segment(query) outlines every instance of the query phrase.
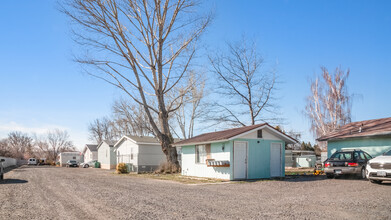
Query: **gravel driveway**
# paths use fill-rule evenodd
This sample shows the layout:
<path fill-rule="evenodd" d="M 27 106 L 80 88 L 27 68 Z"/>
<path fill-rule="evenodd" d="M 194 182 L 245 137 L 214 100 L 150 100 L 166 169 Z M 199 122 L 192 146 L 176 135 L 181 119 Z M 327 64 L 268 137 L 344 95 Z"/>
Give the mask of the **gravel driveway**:
<path fill-rule="evenodd" d="M 335 219 L 391 219 L 391 183 L 380 185 L 372 184 L 367 181 L 352 179 L 334 179 L 330 180 L 323 177 L 304 177 L 282 181 L 239 182 L 216 185 L 187 185 L 166 181 L 116 175 L 111 172 L 98 169 L 64 168 L 45 167 L 21 167 L 5 174 L 6 181 L 0 184 L 0 219 L 184 219 Z"/>

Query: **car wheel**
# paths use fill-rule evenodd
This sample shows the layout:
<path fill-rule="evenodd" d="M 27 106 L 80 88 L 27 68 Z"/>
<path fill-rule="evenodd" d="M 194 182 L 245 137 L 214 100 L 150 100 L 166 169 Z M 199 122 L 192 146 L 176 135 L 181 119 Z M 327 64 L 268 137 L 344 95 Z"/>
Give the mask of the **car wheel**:
<path fill-rule="evenodd" d="M 370 180 L 371 183 L 381 184 L 383 182 L 380 180 Z"/>
<path fill-rule="evenodd" d="M 361 171 L 361 177 L 362 179 L 366 179 L 366 170 L 364 166 Z"/>
<path fill-rule="evenodd" d="M 333 174 L 332 174 L 326 174 L 326 177 L 330 179 L 335 177 L 334 176 Z"/>
<path fill-rule="evenodd" d="M 84 168 L 89 168 L 89 165 L 87 163 L 85 166 L 84 164 Z"/>

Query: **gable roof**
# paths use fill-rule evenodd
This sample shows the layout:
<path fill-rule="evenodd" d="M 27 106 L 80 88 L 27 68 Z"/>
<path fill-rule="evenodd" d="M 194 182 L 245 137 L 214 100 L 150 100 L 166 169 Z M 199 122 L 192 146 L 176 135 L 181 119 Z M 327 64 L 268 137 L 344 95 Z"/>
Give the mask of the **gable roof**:
<path fill-rule="evenodd" d="M 90 149 L 90 151 L 97 151 L 98 149 L 97 150 L 98 146 L 97 144 L 86 144 L 86 148 Z"/>
<path fill-rule="evenodd" d="M 391 117 L 389 118 L 385 118 L 361 121 L 350 123 L 343 126 L 335 131 L 325 135 L 317 139 L 319 141 L 324 141 L 341 139 L 361 137 L 376 136 L 391 135 Z"/>
<path fill-rule="evenodd" d="M 128 135 L 124 135 L 119 141 L 115 143 L 115 147 L 116 147 L 120 144 L 125 140 L 129 140 L 136 144 L 141 145 L 139 144 L 157 145 L 161 145 L 159 140 L 157 138 L 150 136 L 142 136 Z M 178 141 L 181 139 L 174 138 L 174 142 Z"/>
<path fill-rule="evenodd" d="M 232 140 L 240 137 L 260 129 L 267 129 L 281 138 L 287 141 L 287 143 L 295 143 L 298 141 L 293 138 L 289 136 L 284 133 L 277 130 L 273 127 L 266 123 L 260 124 L 236 128 L 220 131 L 207 133 L 199 135 L 195 137 L 177 142 L 173 145 L 178 146 L 192 145 L 196 144 L 216 142 Z"/>
<path fill-rule="evenodd" d="M 101 141 L 97 146 L 97 150 L 103 143 L 107 143 L 105 144 L 109 145 L 109 147 L 114 147 L 114 146 L 116 142 L 117 141 L 102 140 L 104 141 Z"/>
<path fill-rule="evenodd" d="M 136 144 L 145 144 L 156 145 L 160 145 L 160 143 L 158 139 L 154 137 L 148 136 L 142 136 L 128 135 L 124 135 L 119 141 L 115 143 L 115 147 L 116 146 L 120 144 L 125 140 L 129 140 Z"/>

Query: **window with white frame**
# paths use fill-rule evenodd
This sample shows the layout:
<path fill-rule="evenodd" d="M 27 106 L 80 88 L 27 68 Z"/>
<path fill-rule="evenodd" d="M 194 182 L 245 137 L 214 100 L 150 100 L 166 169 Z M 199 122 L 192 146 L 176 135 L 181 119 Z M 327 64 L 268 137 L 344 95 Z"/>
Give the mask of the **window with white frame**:
<path fill-rule="evenodd" d="M 196 163 L 198 163 L 205 164 L 206 162 L 207 156 L 206 145 L 196 145 L 195 147 Z"/>

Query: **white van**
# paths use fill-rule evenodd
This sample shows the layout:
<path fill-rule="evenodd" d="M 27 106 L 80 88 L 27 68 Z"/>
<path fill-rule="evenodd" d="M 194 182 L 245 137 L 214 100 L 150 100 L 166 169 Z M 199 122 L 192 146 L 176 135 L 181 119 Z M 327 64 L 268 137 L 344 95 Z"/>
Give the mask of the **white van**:
<path fill-rule="evenodd" d="M 37 165 L 38 162 L 37 159 L 33 158 L 29 158 L 31 159 L 28 159 L 28 165 Z"/>

